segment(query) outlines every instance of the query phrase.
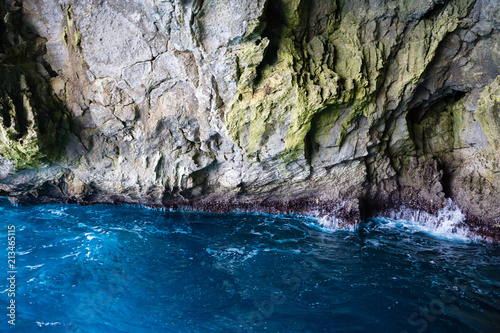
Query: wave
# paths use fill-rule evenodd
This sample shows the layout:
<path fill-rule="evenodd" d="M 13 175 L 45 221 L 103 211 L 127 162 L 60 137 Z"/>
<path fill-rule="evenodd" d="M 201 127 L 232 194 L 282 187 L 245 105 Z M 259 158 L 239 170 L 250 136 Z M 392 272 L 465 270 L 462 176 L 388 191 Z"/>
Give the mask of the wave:
<path fill-rule="evenodd" d="M 448 198 L 446 206 L 439 210 L 436 215 L 431 214 L 423 211 L 412 209 L 403 206 L 397 209 L 390 210 L 376 216 L 375 219 L 381 220 L 386 227 L 396 227 L 405 229 L 411 232 L 423 232 L 436 237 L 452 240 L 473 241 L 483 239 L 479 236 L 474 234 L 469 228 L 465 222 L 466 218 L 458 206 L 450 199 Z"/>
<path fill-rule="evenodd" d="M 349 231 L 353 231 L 358 230 L 359 226 L 366 227 L 370 225 L 369 221 L 375 221 L 379 227 L 386 228 L 398 228 L 410 232 L 422 232 L 432 236 L 449 240 L 468 241 L 483 241 L 488 240 L 473 232 L 468 226 L 466 222 L 466 216 L 456 204 L 451 199 L 447 199 L 446 205 L 435 214 L 431 214 L 427 212 L 402 206 L 398 208 L 385 211 L 360 223 L 354 222 L 346 222 L 344 219 L 337 217 L 342 215 L 346 208 L 344 204 L 340 203 L 336 205 L 326 214 L 315 211 L 310 212 L 310 216 L 314 217 L 314 222 L 308 224 L 321 230 L 327 232 L 331 232 L 340 230 Z"/>
<path fill-rule="evenodd" d="M 339 230 L 351 231 L 355 231 L 359 225 L 359 221 L 346 221 L 345 219 L 338 217 L 343 215 L 349 208 L 347 202 L 339 202 L 339 203 L 331 205 L 327 213 L 323 211 L 314 211 L 310 212 L 311 216 L 315 217 L 320 226 L 322 230 L 329 232 Z"/>
<path fill-rule="evenodd" d="M 329 231 L 329 232 L 338 230 L 353 231 L 357 230 L 358 226 L 358 223 L 347 223 L 344 220 L 337 217 L 333 214 L 330 215 L 328 215 L 315 218 L 319 224 L 324 231 Z"/>

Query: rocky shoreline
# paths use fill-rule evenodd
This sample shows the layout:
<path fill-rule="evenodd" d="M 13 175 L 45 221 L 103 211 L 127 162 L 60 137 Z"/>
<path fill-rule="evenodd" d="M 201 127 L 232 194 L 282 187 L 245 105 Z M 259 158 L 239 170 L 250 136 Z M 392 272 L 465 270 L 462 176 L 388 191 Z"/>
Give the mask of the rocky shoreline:
<path fill-rule="evenodd" d="M 185 211 L 215 213 L 223 214 L 236 212 L 245 213 L 288 214 L 308 216 L 325 220 L 330 229 L 352 229 L 358 227 L 364 220 L 378 216 L 390 217 L 392 212 L 400 210 L 426 213 L 436 217 L 445 206 L 441 203 L 392 197 L 385 200 L 354 198 L 343 200 L 327 199 L 312 195 L 286 199 L 275 197 L 256 198 L 238 194 L 233 196 L 217 197 L 184 198 L 180 195 L 163 197 L 162 200 L 130 198 L 111 193 L 106 194 L 90 190 L 80 197 L 68 192 L 69 185 L 63 180 L 57 184 L 45 181 L 38 188 L 34 188 L 31 182 L 25 186 L 27 190 L 22 186 L 16 191 L 8 190 L 0 184 L 0 196 L 7 196 L 10 202 L 17 205 L 31 205 L 51 203 L 72 203 L 82 205 L 107 204 L 116 205 L 127 204 L 174 211 Z M 500 226 L 497 220 L 488 221 L 464 211 L 464 219 L 460 226 L 468 229 L 470 238 L 477 240 L 496 243 L 500 242 Z"/>
<path fill-rule="evenodd" d="M 208 1 L 118 1 L 8 0 L 0 4 L 0 125 L 0 194 L 18 202 L 126 203 L 217 212 L 241 210 L 269 212 L 330 215 L 349 225 L 381 212 L 406 207 L 432 213 L 444 207 L 450 198 L 465 213 L 467 225 L 476 233 L 498 241 L 500 214 L 500 7 L 495 0 L 341 1 L 268 0 Z"/>

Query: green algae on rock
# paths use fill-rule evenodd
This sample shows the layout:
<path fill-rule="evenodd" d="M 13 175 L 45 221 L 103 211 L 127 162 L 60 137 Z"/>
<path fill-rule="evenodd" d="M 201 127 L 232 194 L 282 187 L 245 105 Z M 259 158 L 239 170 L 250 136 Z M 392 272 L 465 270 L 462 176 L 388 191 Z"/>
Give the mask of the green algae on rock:
<path fill-rule="evenodd" d="M 0 75 L 3 79 L 0 83 L 0 155 L 14 163 L 15 171 L 42 167 L 51 160 L 57 158 L 64 148 L 62 144 L 65 131 L 69 130 L 69 124 L 68 119 L 65 115 L 65 107 L 58 98 L 54 96 L 46 79 L 39 73 L 40 67 L 46 65 L 37 63 L 37 59 L 45 52 L 43 39 L 35 35 L 22 23 L 22 10 L 19 6 L 10 12 L 5 9 L 6 5 L 1 5 L 1 9 L 3 18 L 1 40 L 3 52 L 0 53 Z"/>

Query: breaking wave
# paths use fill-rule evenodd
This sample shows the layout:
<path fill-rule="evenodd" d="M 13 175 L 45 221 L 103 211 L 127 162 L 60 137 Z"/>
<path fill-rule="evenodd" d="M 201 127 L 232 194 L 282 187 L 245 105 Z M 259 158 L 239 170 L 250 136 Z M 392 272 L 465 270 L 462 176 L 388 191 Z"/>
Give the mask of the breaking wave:
<path fill-rule="evenodd" d="M 315 217 L 322 230 L 325 231 L 330 232 L 338 230 L 355 231 L 359 224 L 357 221 L 347 221 L 344 219 L 340 218 L 347 209 L 348 211 L 347 203 L 341 202 L 332 206 L 331 206 L 327 214 L 324 214 L 324 212 L 316 211 L 312 211 L 311 215 Z"/>
<path fill-rule="evenodd" d="M 331 232 L 339 230 L 352 231 L 358 230 L 360 226 L 367 228 L 375 224 L 379 228 L 399 228 L 403 231 L 413 233 L 418 232 L 422 232 L 442 239 L 464 241 L 485 241 L 486 239 L 476 234 L 467 226 L 465 214 L 460 209 L 451 199 L 448 199 L 446 205 L 435 214 L 431 214 L 427 212 L 402 206 L 397 209 L 391 209 L 361 222 L 347 222 L 343 219 L 339 217 L 345 207 L 342 203 L 338 204 L 327 215 L 314 211 L 309 214 L 315 217 L 315 221 L 316 227 L 326 232 Z"/>
<path fill-rule="evenodd" d="M 358 229 L 357 228 L 359 224 L 357 223 L 347 223 L 342 219 L 339 218 L 333 214 L 331 215 L 316 217 L 317 221 L 321 227 L 321 229 L 325 231 L 330 232 L 338 230 L 354 231 Z"/>
<path fill-rule="evenodd" d="M 473 234 L 465 222 L 465 216 L 462 212 L 452 200 L 448 198 L 446 206 L 439 210 L 436 215 L 431 214 L 424 211 L 417 210 L 408 208 L 403 206 L 398 209 L 388 211 L 383 214 L 376 216 L 375 219 L 381 221 L 385 227 L 392 227 L 403 228 L 410 232 L 422 232 L 437 237 L 452 240 L 460 240 L 464 241 L 481 240 L 481 237 Z"/>

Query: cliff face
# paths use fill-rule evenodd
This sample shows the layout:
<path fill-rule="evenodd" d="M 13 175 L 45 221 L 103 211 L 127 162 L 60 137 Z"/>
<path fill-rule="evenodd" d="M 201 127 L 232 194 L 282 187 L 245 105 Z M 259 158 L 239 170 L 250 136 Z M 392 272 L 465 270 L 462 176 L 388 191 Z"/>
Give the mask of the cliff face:
<path fill-rule="evenodd" d="M 208 210 L 247 208 L 301 211 L 318 207 L 332 212 L 347 222 L 402 204 L 431 211 L 443 206 L 449 197 L 467 214 L 468 222 L 498 236 L 500 217 L 500 6 L 496 0 L 337 1 L 315 0 L 172 0 L 174 1 L 23 0 L 2 3 L 0 66 L 3 78 L 0 88 L 1 105 L 0 146 L 0 190 L 16 200 L 68 200 L 80 202 L 112 201 L 162 205 L 185 204 Z"/>

